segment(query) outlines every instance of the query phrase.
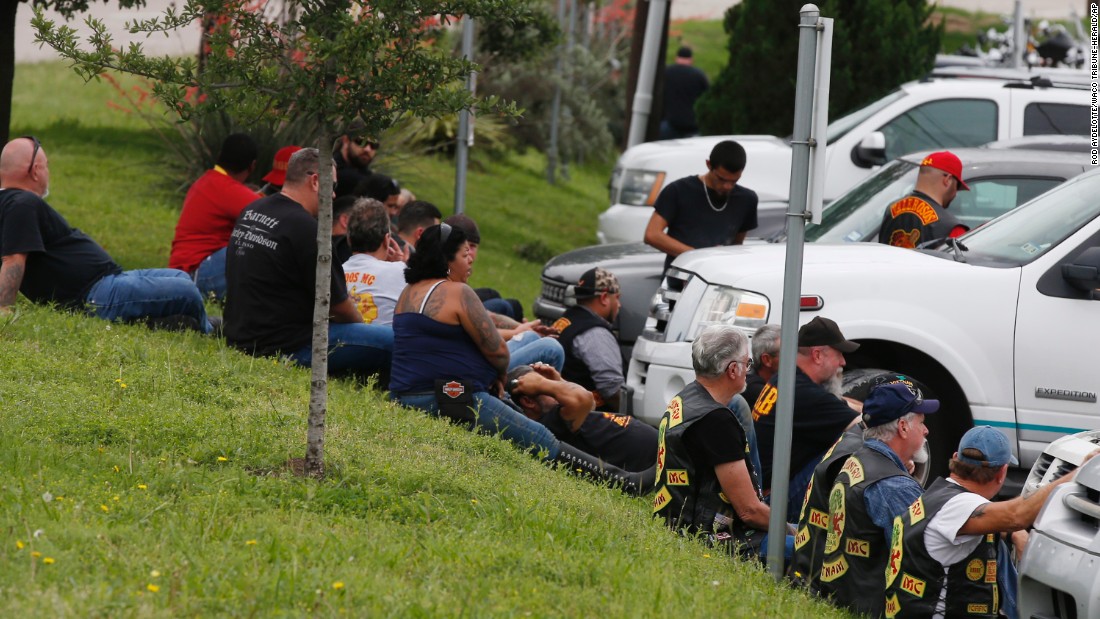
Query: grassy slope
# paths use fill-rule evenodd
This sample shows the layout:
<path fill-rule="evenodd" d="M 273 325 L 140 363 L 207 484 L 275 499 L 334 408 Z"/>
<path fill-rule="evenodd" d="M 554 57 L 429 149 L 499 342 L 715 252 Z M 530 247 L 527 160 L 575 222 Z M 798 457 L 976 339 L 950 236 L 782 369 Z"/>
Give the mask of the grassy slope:
<path fill-rule="evenodd" d="M 670 534 L 649 518 L 648 504 L 550 470 L 502 441 L 476 436 L 388 403 L 375 392 L 341 380 L 332 383 L 327 436 L 328 477 L 321 483 L 286 476 L 281 465 L 303 452 L 308 373 L 277 362 L 247 358 L 212 339 L 117 326 L 21 303 L 14 319 L 0 319 L 0 421 L 0 599 L 7 616 L 516 616 L 649 616 L 677 614 L 751 616 L 843 616 L 834 610 L 773 584 L 764 573 Z M 140 123 L 105 109 L 109 87 L 97 83 L 84 88 L 63 66 L 47 65 L 18 67 L 13 134 L 33 133 L 42 138 L 52 163 L 51 201 L 77 226 L 93 234 L 128 268 L 163 265 L 180 197 L 161 173 L 158 142 Z M 555 250 L 590 240 L 604 172 L 577 172 L 577 187 L 549 188 L 539 183 L 539 162 L 523 157 L 498 164 L 471 186 L 471 212 L 484 222 L 485 234 L 510 240 L 489 245 L 480 262 L 481 281 L 505 289 L 539 267 L 508 259 L 508 244 L 541 237 Z M 446 164 L 428 161 L 416 190 L 445 204 Z"/>

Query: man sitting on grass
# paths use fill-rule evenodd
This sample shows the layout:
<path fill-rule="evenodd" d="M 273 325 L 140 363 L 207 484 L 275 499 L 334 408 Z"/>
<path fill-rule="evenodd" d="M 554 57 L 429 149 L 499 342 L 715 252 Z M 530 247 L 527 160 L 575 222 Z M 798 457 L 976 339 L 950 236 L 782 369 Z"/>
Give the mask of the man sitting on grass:
<path fill-rule="evenodd" d="M 100 246 L 83 232 L 70 226 L 66 219 L 43 200 L 49 189 L 49 171 L 46 153 L 37 138 L 26 136 L 10 141 L 0 154 L 0 295 L 0 313 L 9 313 L 19 291 L 35 303 L 55 303 L 63 307 L 85 309 L 91 314 L 107 320 L 130 322 L 144 320 L 156 325 L 176 327 L 186 326 L 208 334 L 213 330 L 205 311 L 202 295 L 187 273 L 174 269 L 145 269 L 124 272 Z"/>

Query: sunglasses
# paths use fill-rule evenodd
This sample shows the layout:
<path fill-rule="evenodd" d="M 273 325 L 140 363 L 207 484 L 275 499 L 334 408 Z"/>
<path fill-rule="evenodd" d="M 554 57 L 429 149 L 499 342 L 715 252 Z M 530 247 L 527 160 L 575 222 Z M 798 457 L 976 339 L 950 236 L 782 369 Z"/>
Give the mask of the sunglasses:
<path fill-rule="evenodd" d="M 373 139 L 363 137 L 365 138 L 359 138 L 355 140 L 356 144 L 361 147 L 369 147 L 374 150 L 379 150 L 379 142 Z"/>
<path fill-rule="evenodd" d="M 20 137 L 23 139 L 30 139 L 33 143 L 33 148 L 31 160 L 27 170 L 28 176 L 32 173 L 38 152 L 41 148 L 41 143 L 35 136 L 29 135 L 25 135 Z"/>

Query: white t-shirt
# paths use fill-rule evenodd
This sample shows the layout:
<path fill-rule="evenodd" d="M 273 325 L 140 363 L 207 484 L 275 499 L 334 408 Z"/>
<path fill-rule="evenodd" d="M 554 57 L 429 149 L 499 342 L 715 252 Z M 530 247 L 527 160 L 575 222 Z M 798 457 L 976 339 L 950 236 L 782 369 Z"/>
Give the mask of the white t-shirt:
<path fill-rule="evenodd" d="M 975 493 L 966 491 L 949 499 L 937 513 L 933 515 L 925 530 L 924 537 L 925 546 L 931 558 L 942 564 L 945 569 L 961 561 L 975 549 L 985 536 L 981 534 L 973 535 L 959 535 L 958 532 L 977 508 L 991 501 Z M 933 617 L 944 617 L 946 589 L 945 587 L 937 604 Z M 948 483 L 958 483 L 949 478 Z"/>
<path fill-rule="evenodd" d="M 407 285 L 404 276 L 405 262 L 386 262 L 367 254 L 358 253 L 352 256 L 343 265 L 349 297 L 359 310 L 367 324 L 392 325 L 396 300 Z"/>

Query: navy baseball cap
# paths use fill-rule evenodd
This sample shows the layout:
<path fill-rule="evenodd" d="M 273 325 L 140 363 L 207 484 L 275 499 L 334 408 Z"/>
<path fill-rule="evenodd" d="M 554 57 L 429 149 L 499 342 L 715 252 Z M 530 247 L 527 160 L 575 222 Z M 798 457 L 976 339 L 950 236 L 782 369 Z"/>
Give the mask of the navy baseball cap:
<path fill-rule="evenodd" d="M 1003 433 L 989 426 L 977 426 L 965 433 L 958 446 L 957 459 L 962 462 L 973 465 L 993 468 L 997 468 L 1006 464 L 1019 465 L 1018 459 L 1012 454 L 1011 447 L 1007 438 Z M 975 450 L 981 454 L 983 458 L 966 457 L 963 452 L 968 449 Z"/>
<path fill-rule="evenodd" d="M 869 396 L 863 404 L 863 421 L 866 427 L 874 427 L 884 425 L 901 418 L 910 413 L 932 414 L 939 410 L 940 404 L 938 400 L 932 399 L 923 399 L 920 391 L 903 382 L 893 382 L 880 385 L 872 389 Z"/>

